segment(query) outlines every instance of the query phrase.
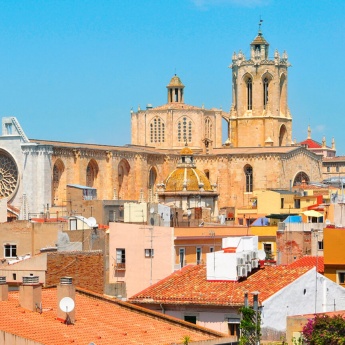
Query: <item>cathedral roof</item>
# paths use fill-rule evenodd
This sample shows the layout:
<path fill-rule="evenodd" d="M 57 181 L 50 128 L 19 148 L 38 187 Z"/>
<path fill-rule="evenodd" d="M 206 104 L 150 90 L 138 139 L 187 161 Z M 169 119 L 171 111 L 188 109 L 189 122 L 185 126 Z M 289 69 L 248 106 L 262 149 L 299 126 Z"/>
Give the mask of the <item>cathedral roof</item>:
<path fill-rule="evenodd" d="M 172 78 L 170 82 L 167 87 L 172 87 L 172 86 L 176 87 L 176 86 L 180 87 L 184 87 L 184 86 L 179 77 L 175 74 Z"/>
<path fill-rule="evenodd" d="M 180 154 L 183 155 L 193 155 L 193 151 L 187 146 L 186 146 L 181 150 Z"/>
<path fill-rule="evenodd" d="M 177 168 L 171 172 L 165 181 L 165 192 L 200 191 L 202 185 L 202 189 L 207 192 L 213 192 L 212 187 L 205 173 L 195 168 L 181 167 L 183 168 Z"/>

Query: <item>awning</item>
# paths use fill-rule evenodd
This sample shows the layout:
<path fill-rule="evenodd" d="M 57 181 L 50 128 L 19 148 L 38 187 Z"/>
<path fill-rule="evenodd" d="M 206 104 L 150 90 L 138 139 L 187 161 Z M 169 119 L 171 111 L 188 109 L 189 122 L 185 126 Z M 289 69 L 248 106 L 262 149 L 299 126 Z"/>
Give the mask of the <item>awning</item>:
<path fill-rule="evenodd" d="M 315 218 L 323 217 L 323 214 L 314 210 L 309 210 L 304 212 L 303 213 L 303 214 L 309 217 L 317 217 Z"/>

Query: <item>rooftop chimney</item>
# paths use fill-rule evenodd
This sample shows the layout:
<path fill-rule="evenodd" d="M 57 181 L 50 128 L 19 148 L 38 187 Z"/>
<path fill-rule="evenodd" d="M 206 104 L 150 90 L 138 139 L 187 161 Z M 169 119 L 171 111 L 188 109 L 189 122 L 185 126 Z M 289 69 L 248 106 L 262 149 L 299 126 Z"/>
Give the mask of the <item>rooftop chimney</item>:
<path fill-rule="evenodd" d="M 0 301 L 7 301 L 8 299 L 8 286 L 6 282 L 6 277 L 4 276 L 0 276 Z"/>
<path fill-rule="evenodd" d="M 36 311 L 37 309 L 41 309 L 42 293 L 42 287 L 39 281 L 39 276 L 22 276 L 22 284 L 19 290 L 19 300 L 20 306 L 31 311 Z"/>
<path fill-rule="evenodd" d="M 75 321 L 75 287 L 72 281 L 74 279 L 71 277 L 60 277 L 60 283 L 57 288 L 58 308 L 57 318 L 63 321 L 67 324 L 73 324 Z"/>

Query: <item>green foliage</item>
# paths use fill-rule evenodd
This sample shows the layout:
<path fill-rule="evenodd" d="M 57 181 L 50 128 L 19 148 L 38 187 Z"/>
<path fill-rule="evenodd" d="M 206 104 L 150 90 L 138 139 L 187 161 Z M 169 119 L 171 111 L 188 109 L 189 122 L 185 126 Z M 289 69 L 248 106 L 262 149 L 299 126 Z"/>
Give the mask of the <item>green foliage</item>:
<path fill-rule="evenodd" d="M 239 343 L 240 345 L 244 345 L 248 344 L 255 343 L 255 336 L 257 335 L 258 339 L 259 341 L 261 333 L 260 325 L 261 321 L 260 314 L 258 311 L 258 318 L 257 323 L 255 319 L 256 317 L 256 313 L 252 308 L 248 307 L 242 307 L 239 311 L 241 312 L 242 316 L 240 324 L 241 334 Z"/>
<path fill-rule="evenodd" d="M 183 345 L 188 345 L 191 339 L 190 336 L 187 335 L 183 337 Z"/>
<path fill-rule="evenodd" d="M 303 336 L 304 344 L 309 345 L 345 345 L 345 319 L 341 315 L 337 315 L 332 317 L 325 315 L 317 316 L 313 319 L 308 320 L 308 323 L 304 326 L 303 331 Z"/>

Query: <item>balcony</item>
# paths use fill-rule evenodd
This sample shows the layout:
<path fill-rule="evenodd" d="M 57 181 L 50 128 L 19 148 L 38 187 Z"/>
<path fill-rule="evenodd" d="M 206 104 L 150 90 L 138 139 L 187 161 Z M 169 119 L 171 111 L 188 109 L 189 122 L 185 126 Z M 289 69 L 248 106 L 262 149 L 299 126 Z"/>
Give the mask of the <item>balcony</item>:
<path fill-rule="evenodd" d="M 126 265 L 123 261 L 123 263 L 116 263 L 114 267 L 115 270 L 124 270 L 126 269 Z"/>

